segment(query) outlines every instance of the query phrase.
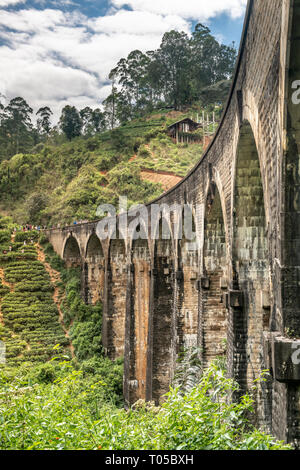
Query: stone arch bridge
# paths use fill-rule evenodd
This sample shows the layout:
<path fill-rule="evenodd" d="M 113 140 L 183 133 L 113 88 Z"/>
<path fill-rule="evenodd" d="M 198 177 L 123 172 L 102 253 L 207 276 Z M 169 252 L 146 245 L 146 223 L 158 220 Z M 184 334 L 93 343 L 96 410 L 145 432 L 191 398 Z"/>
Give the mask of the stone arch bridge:
<path fill-rule="evenodd" d="M 162 215 L 156 229 L 157 239 L 153 240 L 148 231 L 145 239 L 123 238 L 99 240 L 97 222 L 50 230 L 47 234 L 56 251 L 69 264 L 82 266 L 82 291 L 87 302 L 103 301 L 103 344 L 111 359 L 125 354 L 124 395 L 129 404 L 140 398 L 158 401 L 167 390 L 173 374 L 176 357 L 181 348 L 196 344 L 201 350 L 202 362 L 206 365 L 217 356 L 226 355 L 229 374 L 239 382 L 242 391 L 248 390 L 264 369 L 270 369 L 270 377 L 256 389 L 256 421 L 279 438 L 300 444 L 300 136 L 300 0 L 249 0 L 238 60 L 230 94 L 223 117 L 214 139 L 195 167 L 183 181 L 146 207 L 150 220 L 152 204 L 189 205 L 193 218 L 193 224 L 196 234 L 196 247 L 183 237 L 177 241 L 174 231 L 176 217 L 171 214 L 169 227 L 170 239 L 161 238 Z M 122 234 L 119 219 L 116 230 Z"/>

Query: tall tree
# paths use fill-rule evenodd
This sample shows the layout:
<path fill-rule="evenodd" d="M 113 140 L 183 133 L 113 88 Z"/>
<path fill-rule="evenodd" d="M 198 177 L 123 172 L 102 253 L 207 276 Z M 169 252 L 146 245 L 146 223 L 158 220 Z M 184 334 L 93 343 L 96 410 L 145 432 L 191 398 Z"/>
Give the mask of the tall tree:
<path fill-rule="evenodd" d="M 112 70 L 109 76 L 110 81 L 111 79 L 112 85 L 111 94 L 103 101 L 104 109 L 107 122 L 110 129 L 114 129 L 116 124 L 117 119 L 116 118 L 116 112 L 117 100 L 118 92 L 116 86 L 116 81 L 115 70 Z"/>
<path fill-rule="evenodd" d="M 159 106 L 171 106 L 178 110 L 202 98 L 201 90 L 219 82 L 231 79 L 236 57 L 236 52 L 234 45 L 228 46 L 219 43 L 213 36 L 208 28 L 198 23 L 191 38 L 183 32 L 171 31 L 164 35 L 160 47 L 154 51 L 149 51 L 145 54 L 138 50 L 132 51 L 127 58 L 122 58 L 111 72 L 110 77 L 112 81 L 112 93 L 105 101 L 106 111 L 113 129 L 115 122 L 123 122 L 144 114 Z"/>
<path fill-rule="evenodd" d="M 46 107 L 42 107 L 37 111 L 36 115 L 38 116 L 37 123 L 37 127 L 40 134 L 44 134 L 49 135 L 51 130 L 51 115 L 53 115 L 53 113 L 49 107 L 45 106 Z"/>
<path fill-rule="evenodd" d="M 93 110 L 91 107 L 86 107 L 79 112 L 82 122 L 82 130 L 83 134 L 87 136 L 91 136 L 105 129 L 105 113 L 98 108 Z"/>
<path fill-rule="evenodd" d="M 69 140 L 71 140 L 76 137 L 81 135 L 81 132 L 83 124 L 79 113 L 76 107 L 67 105 L 63 108 L 59 123 L 61 129 Z"/>
<path fill-rule="evenodd" d="M 1 123 L 6 134 L 8 138 L 8 156 L 11 156 L 16 153 L 28 151 L 32 143 L 32 134 L 31 136 L 32 126 L 31 117 L 33 110 L 22 97 L 17 97 L 12 99 L 4 109 L 3 117 Z"/>
<path fill-rule="evenodd" d="M 194 99 L 197 99 L 202 88 L 207 87 L 221 81 L 230 79 L 232 75 L 236 58 L 236 51 L 233 44 L 232 47 L 221 44 L 213 37 L 209 28 L 199 23 L 196 26 L 192 36 L 191 45 L 192 56 L 191 67 L 192 85 L 193 91 L 192 91 Z"/>
<path fill-rule="evenodd" d="M 190 102 L 190 68 L 191 52 L 189 39 L 186 33 L 173 31 L 164 34 L 159 50 L 155 54 L 154 59 L 157 63 L 158 70 L 160 70 L 161 79 L 161 83 L 163 87 L 163 93 L 165 97 L 166 103 L 177 109 Z"/>

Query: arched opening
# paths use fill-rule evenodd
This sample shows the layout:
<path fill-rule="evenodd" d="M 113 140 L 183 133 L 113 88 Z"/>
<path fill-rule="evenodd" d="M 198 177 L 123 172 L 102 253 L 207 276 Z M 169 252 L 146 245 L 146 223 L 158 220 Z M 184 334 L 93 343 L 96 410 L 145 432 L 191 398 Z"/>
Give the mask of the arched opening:
<path fill-rule="evenodd" d="M 125 330 L 126 297 L 127 281 L 126 249 L 124 240 L 119 237 L 110 241 L 109 253 L 108 276 L 108 290 L 107 294 L 108 298 L 107 319 L 107 324 L 106 328 L 107 332 L 107 353 L 110 358 L 113 359 L 123 356 L 124 352 Z"/>
<path fill-rule="evenodd" d="M 261 349 L 263 330 L 269 330 L 270 312 L 267 237 L 263 187 L 258 153 L 253 133 L 249 123 L 245 122 L 241 130 L 237 153 L 234 197 L 233 220 L 233 258 L 234 288 L 242 292 L 242 301 L 238 308 L 233 308 L 234 325 L 233 330 L 235 341 L 234 368 L 236 377 L 243 393 L 249 389 L 259 377 L 263 368 Z M 257 404 L 262 400 L 261 389 L 257 392 Z"/>
<path fill-rule="evenodd" d="M 130 357 L 131 365 L 131 385 L 130 402 L 133 403 L 139 399 L 146 399 L 146 384 L 147 362 L 148 335 L 149 313 L 151 261 L 148 240 L 138 239 L 133 241 L 132 248 L 132 264 L 133 268 L 132 289 L 132 320 L 133 324 L 131 328 L 131 336 L 130 341 L 132 345 Z"/>
<path fill-rule="evenodd" d="M 165 239 L 166 237 L 162 230 L 162 219 L 159 225 L 159 238 L 155 241 L 154 254 L 153 287 L 153 301 L 152 340 L 152 398 L 156 403 L 160 403 L 164 394 L 168 391 L 172 375 L 173 357 L 173 318 L 174 314 L 173 310 L 174 290 L 174 262 L 171 232 L 168 233 L 169 239 Z"/>
<path fill-rule="evenodd" d="M 226 270 L 226 235 L 220 195 L 216 185 L 212 181 L 206 202 L 204 225 L 203 269 L 203 277 L 201 281 L 202 312 L 201 319 L 201 344 L 203 365 L 207 367 L 211 361 L 226 354 L 226 347 L 228 320 L 226 307 L 223 294 L 227 287 Z"/>
<path fill-rule="evenodd" d="M 105 260 L 101 243 L 98 237 L 93 233 L 90 237 L 87 244 L 86 255 L 85 271 L 86 299 L 87 303 L 96 304 L 99 300 L 103 300 L 104 287 L 105 273 Z"/>
<path fill-rule="evenodd" d="M 63 258 L 65 261 L 68 268 L 72 267 L 76 267 L 81 265 L 81 258 L 80 249 L 77 241 L 76 238 L 71 235 L 67 240 L 64 249 Z"/>
<path fill-rule="evenodd" d="M 198 346 L 198 317 L 199 293 L 197 287 L 199 265 L 198 262 L 198 244 L 195 221 L 190 207 L 186 205 L 183 212 L 179 228 L 178 245 L 178 269 L 176 275 L 177 304 L 176 309 L 177 317 L 176 321 L 177 331 L 177 344 L 176 353 Z"/>

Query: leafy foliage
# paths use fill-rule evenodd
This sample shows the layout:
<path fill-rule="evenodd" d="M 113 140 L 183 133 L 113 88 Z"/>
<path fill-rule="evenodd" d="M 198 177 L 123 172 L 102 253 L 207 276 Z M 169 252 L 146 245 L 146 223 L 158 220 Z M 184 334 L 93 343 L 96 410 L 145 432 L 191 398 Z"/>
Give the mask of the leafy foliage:
<path fill-rule="evenodd" d="M 203 98 L 201 90 L 222 81 L 229 81 L 232 75 L 236 56 L 234 45 L 228 46 L 218 43 L 206 26 L 197 24 L 191 38 L 186 33 L 173 30 L 164 34 L 160 47 L 156 50 L 143 53 L 138 50 L 132 51 L 126 59 L 122 58 L 111 72 L 109 77 L 112 81 L 112 92 L 104 103 L 110 117 L 111 129 L 118 122 L 122 123 L 150 112 L 157 107 L 170 106 L 176 110 L 181 109 Z M 215 105 L 224 99 L 215 92 L 214 99 Z"/>
<path fill-rule="evenodd" d="M 290 449 L 290 447 L 255 429 L 248 422 L 246 416 L 252 409 L 252 399 L 247 395 L 238 403 L 229 403 L 228 398 L 237 386 L 213 365 L 205 371 L 199 384 L 182 396 L 177 389 L 171 389 L 166 397 L 166 401 L 159 409 L 150 403 L 137 402 L 135 406 L 128 411 L 117 409 L 113 403 L 107 403 L 107 397 L 113 397 L 110 382 L 86 374 L 87 363 L 84 370 L 76 370 L 67 363 L 61 363 L 54 366 L 40 367 L 38 373 L 29 377 L 24 374 L 24 369 L 17 374 L 0 372 L 1 387 L 0 402 L 0 411 L 2 418 L 0 422 L 0 449 L 67 449 L 162 450 L 267 450 Z"/>

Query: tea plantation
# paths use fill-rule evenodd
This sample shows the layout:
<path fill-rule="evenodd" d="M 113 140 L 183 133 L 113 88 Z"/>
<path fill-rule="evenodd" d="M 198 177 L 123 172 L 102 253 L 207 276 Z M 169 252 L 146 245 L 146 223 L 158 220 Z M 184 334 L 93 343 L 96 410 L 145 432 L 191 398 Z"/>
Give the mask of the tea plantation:
<path fill-rule="evenodd" d="M 53 299 L 53 286 L 43 264 L 37 260 L 37 249 L 35 244 L 39 234 L 35 232 L 17 232 L 15 237 L 10 240 L 6 237 L 5 241 L 1 244 L 0 267 L 2 276 L 1 283 L 1 313 L 0 338 L 4 340 L 6 345 L 6 358 L 8 366 L 18 365 L 25 361 L 36 363 L 46 362 L 58 352 L 52 348 L 58 343 L 65 348 L 70 344 L 59 322 L 58 311 Z"/>

